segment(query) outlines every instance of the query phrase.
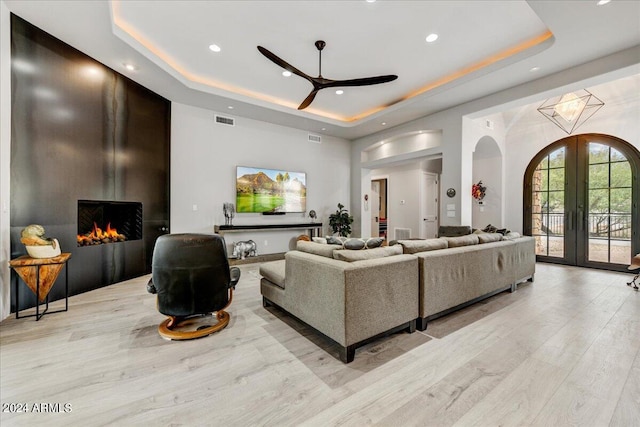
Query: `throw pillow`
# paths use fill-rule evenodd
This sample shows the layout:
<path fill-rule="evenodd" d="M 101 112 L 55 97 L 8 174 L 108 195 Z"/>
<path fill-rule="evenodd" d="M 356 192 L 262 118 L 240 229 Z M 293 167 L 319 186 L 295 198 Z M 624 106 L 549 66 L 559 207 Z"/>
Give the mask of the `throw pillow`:
<path fill-rule="evenodd" d="M 314 242 L 322 244 L 327 244 L 327 240 L 326 238 L 318 237 L 313 237 L 312 240 Z"/>
<path fill-rule="evenodd" d="M 489 233 L 493 233 L 497 232 L 498 228 L 490 224 L 489 224 L 482 230 Z"/>
<path fill-rule="evenodd" d="M 501 229 L 497 229 L 496 232 L 504 236 L 505 235 L 511 232 L 509 231 L 511 230 L 509 230 L 505 228 Z"/>
<path fill-rule="evenodd" d="M 513 231 L 508 233 L 504 236 L 503 240 L 513 240 L 521 237 L 521 234 L 518 232 L 513 232 Z"/>
<path fill-rule="evenodd" d="M 328 244 L 341 245 L 345 244 L 344 243 L 347 239 L 346 237 L 338 236 L 327 236 L 326 239 Z"/>
<path fill-rule="evenodd" d="M 381 246 L 384 240 L 383 238 L 371 238 L 367 239 L 355 238 L 349 238 L 343 244 L 344 249 L 356 250 L 360 250 L 376 248 Z"/>

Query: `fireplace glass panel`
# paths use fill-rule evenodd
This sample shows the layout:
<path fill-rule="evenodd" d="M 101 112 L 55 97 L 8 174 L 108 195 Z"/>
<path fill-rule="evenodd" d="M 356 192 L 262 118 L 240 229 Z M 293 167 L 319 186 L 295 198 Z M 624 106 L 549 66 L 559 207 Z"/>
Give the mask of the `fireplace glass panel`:
<path fill-rule="evenodd" d="M 143 219 L 142 203 L 136 202 L 100 201 L 78 200 L 78 246 L 87 246 L 112 243 L 142 239 Z"/>

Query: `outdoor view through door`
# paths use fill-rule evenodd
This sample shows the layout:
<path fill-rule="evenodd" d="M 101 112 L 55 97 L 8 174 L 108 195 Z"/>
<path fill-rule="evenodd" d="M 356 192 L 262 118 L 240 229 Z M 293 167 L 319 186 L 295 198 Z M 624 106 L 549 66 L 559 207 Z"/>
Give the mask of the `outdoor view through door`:
<path fill-rule="evenodd" d="M 532 160 L 525 175 L 525 200 L 524 231 L 536 238 L 536 253 L 539 260 L 576 265 L 623 270 L 629 263 L 632 255 L 640 251 L 639 230 L 639 192 L 638 175 L 640 168 L 640 154 L 633 146 L 616 138 L 595 134 L 568 137 L 553 144 L 543 150 Z"/>

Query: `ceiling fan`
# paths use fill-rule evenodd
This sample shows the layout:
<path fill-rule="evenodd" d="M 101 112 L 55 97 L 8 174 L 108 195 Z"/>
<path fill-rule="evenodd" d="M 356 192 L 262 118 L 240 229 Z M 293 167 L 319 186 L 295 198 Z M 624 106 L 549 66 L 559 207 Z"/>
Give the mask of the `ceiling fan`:
<path fill-rule="evenodd" d="M 334 80 L 324 78 L 321 73 L 321 59 L 322 51 L 326 45 L 325 41 L 319 40 L 314 43 L 319 52 L 319 73 L 318 77 L 312 77 L 294 67 L 265 48 L 261 46 L 257 46 L 258 50 L 267 58 L 279 66 L 307 80 L 313 85 L 313 89 L 300 105 L 297 110 L 302 110 L 309 106 L 314 99 L 318 91 L 325 88 L 336 87 L 374 85 L 389 82 L 397 79 L 398 75 L 387 75 L 354 79 L 342 80 Z"/>

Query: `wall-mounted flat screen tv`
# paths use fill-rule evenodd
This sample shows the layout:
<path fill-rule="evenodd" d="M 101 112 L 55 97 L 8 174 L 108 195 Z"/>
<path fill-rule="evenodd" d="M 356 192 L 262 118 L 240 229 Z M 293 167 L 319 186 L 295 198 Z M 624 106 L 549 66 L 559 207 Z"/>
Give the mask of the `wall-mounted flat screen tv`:
<path fill-rule="evenodd" d="M 238 166 L 236 176 L 236 212 L 241 213 L 290 213 L 306 211 L 306 174 L 302 172 L 296 172 L 281 170 Z"/>

